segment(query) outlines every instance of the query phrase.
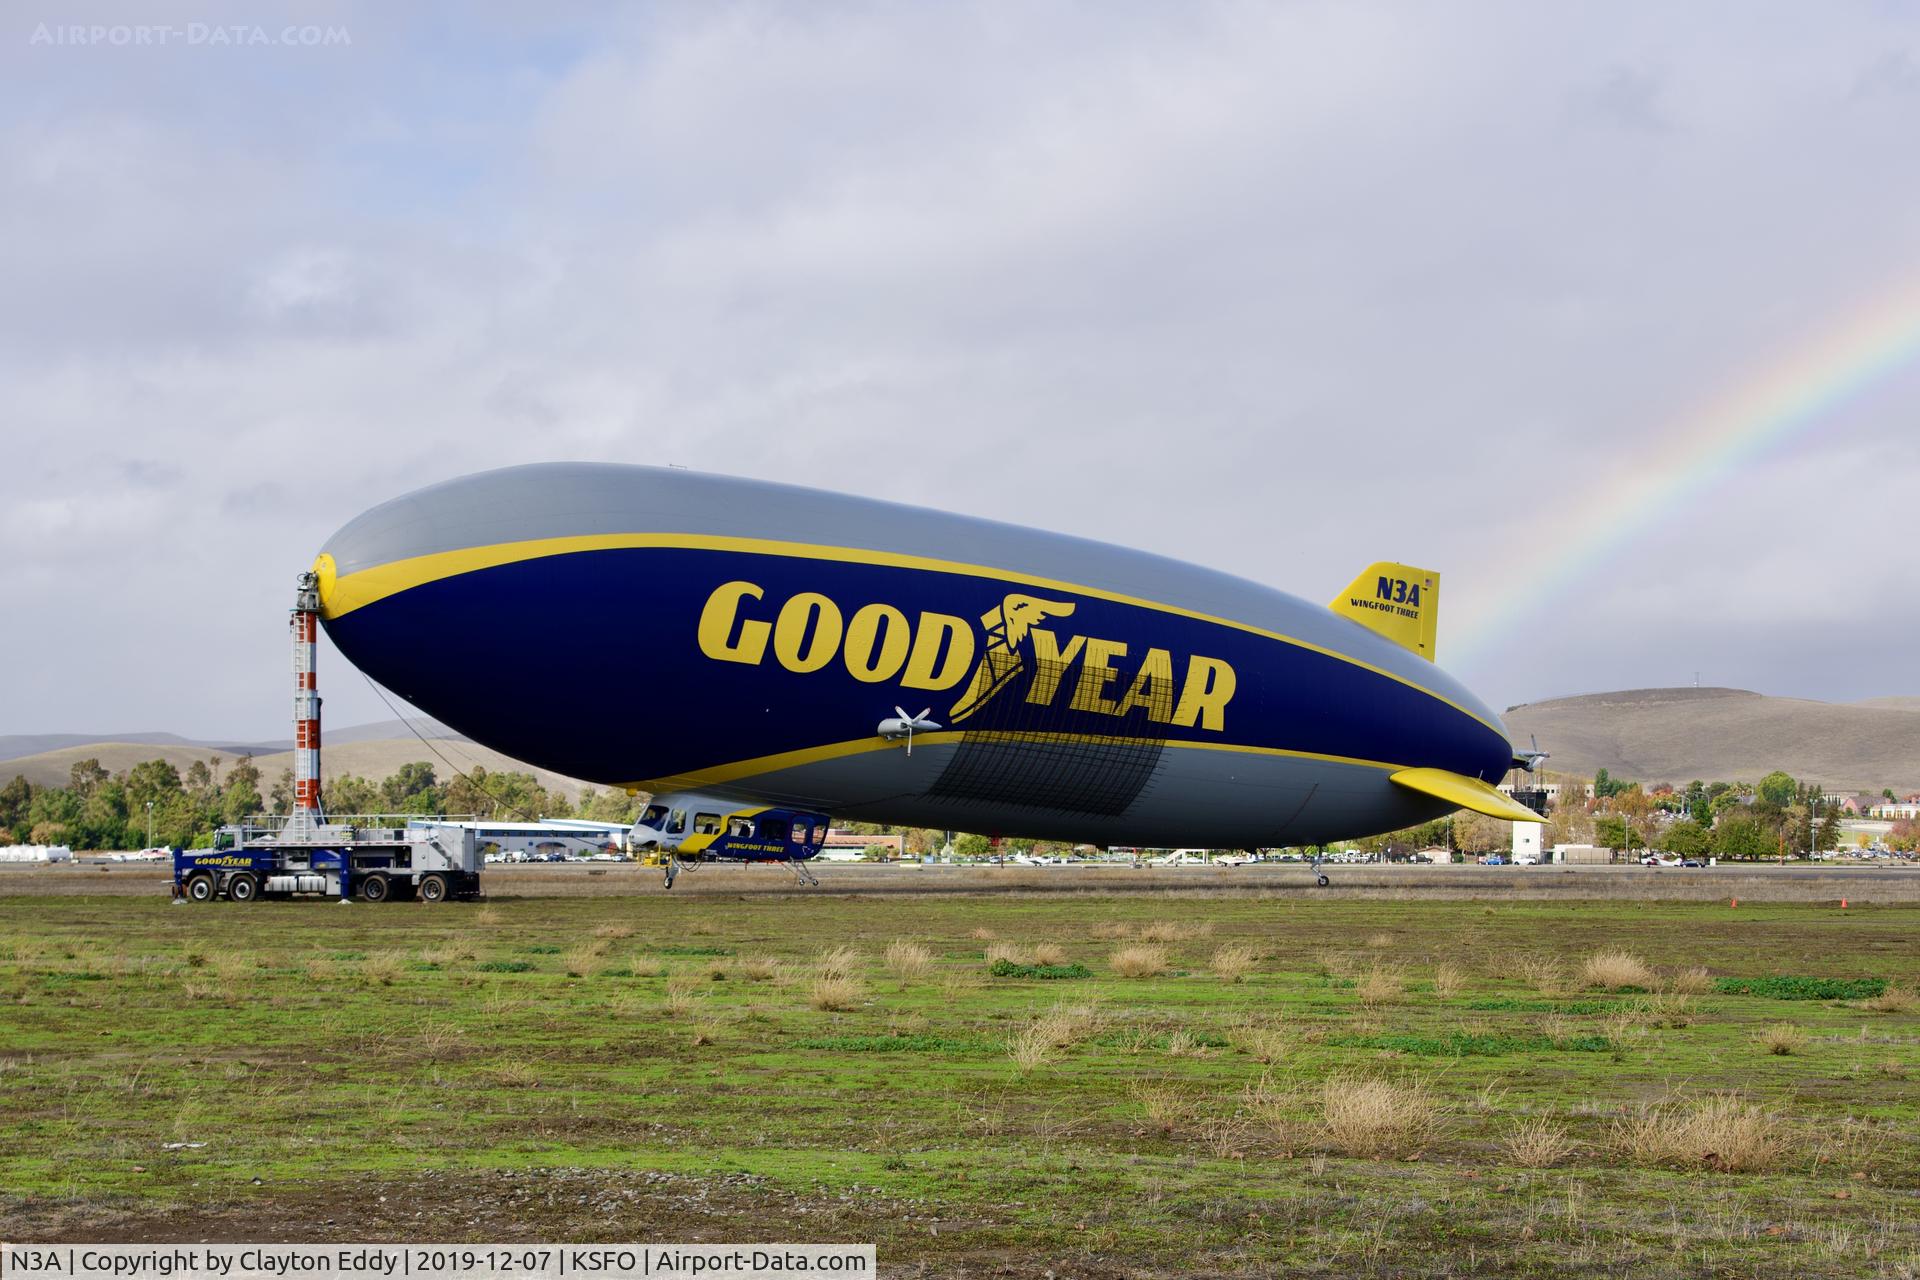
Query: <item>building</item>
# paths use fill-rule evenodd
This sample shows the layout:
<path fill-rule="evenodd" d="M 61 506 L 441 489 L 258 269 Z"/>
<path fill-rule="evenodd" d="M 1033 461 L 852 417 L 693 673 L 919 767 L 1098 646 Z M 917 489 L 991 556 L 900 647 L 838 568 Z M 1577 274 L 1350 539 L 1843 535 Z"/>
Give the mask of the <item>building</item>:
<path fill-rule="evenodd" d="M 888 858 L 898 860 L 906 856 L 904 833 L 879 834 L 867 835 L 844 830 L 829 829 L 823 843 L 822 856 L 834 860 L 841 860 L 849 855 L 857 860 L 868 847 L 877 846 L 886 849 Z"/>
<path fill-rule="evenodd" d="M 1875 819 L 1886 821 L 1920 820 L 1920 799 L 1910 799 L 1902 801 L 1889 801 L 1874 805 L 1868 812 L 1868 816 Z"/>

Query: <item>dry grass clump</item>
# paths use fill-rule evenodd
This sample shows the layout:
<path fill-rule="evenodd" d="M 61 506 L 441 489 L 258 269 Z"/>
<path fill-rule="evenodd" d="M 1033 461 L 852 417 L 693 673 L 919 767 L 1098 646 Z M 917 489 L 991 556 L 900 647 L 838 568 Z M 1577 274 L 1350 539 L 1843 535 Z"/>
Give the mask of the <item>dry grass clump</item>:
<path fill-rule="evenodd" d="M 1514 964 L 1514 975 L 1542 997 L 1556 998 L 1569 994 L 1572 988 L 1566 971 L 1558 959 L 1547 954 L 1527 954 L 1519 957 Z"/>
<path fill-rule="evenodd" d="M 1149 1122 L 1164 1133 L 1171 1133 L 1175 1127 L 1185 1122 L 1194 1110 L 1194 1100 L 1189 1092 L 1171 1081 L 1141 1081 L 1131 1086 L 1130 1092 L 1135 1101 L 1140 1105 Z"/>
<path fill-rule="evenodd" d="M 1292 1032 L 1284 1028 L 1245 1023 L 1230 1029 L 1226 1036 L 1233 1047 L 1263 1065 L 1275 1065 L 1294 1050 L 1295 1042 Z"/>
<path fill-rule="evenodd" d="M 1098 1010 L 1089 1005 L 1071 1005 L 1063 1002 L 1053 1006 L 1034 1020 L 1030 1028 L 1053 1048 L 1065 1049 L 1095 1033 L 1104 1022 Z"/>
<path fill-rule="evenodd" d="M 1250 1122 L 1264 1129 L 1277 1141 L 1282 1157 L 1291 1157 L 1295 1151 L 1309 1144 L 1313 1136 L 1310 1125 L 1297 1114 L 1301 1106 L 1301 1097 L 1290 1081 L 1276 1082 L 1270 1074 L 1263 1074 L 1260 1080 L 1246 1087 L 1241 1095 L 1241 1110 Z"/>
<path fill-rule="evenodd" d="M 1335 978 L 1351 978 L 1359 971 L 1355 957 L 1346 952 L 1328 948 L 1317 953 L 1316 960 L 1323 973 L 1327 976 Z"/>
<path fill-rule="evenodd" d="M 1355 989 L 1356 995 L 1363 1005 L 1370 1007 L 1399 1001 L 1405 994 L 1405 981 L 1403 973 L 1397 966 L 1387 966 L 1376 963 L 1368 972 L 1357 981 Z"/>
<path fill-rule="evenodd" d="M 814 1009 L 824 1011 L 848 1011 L 858 1007 L 865 994 L 862 985 L 854 978 L 843 976 L 823 976 L 813 981 L 808 990 L 808 1003 Z"/>
<path fill-rule="evenodd" d="M 251 957 L 243 953 L 223 952 L 214 958 L 210 966 L 210 972 L 223 983 L 238 985 L 247 981 L 258 967 Z M 399 952 L 382 953 L 396 965 L 402 965 Z"/>
<path fill-rule="evenodd" d="M 1449 962 L 1442 962 L 1435 967 L 1433 978 L 1433 989 L 1436 996 L 1442 999 L 1450 999 L 1460 994 L 1465 988 L 1468 975 L 1460 966 Z"/>
<path fill-rule="evenodd" d="M 1121 922 L 1104 922 L 1093 927 L 1090 934 L 1095 939 L 1112 941 L 1133 939 L 1135 932 L 1133 925 Z"/>
<path fill-rule="evenodd" d="M 1805 1029 L 1794 1023 L 1781 1022 L 1765 1028 L 1755 1034 L 1754 1044 L 1769 1054 L 1780 1056 L 1791 1056 L 1803 1050 L 1808 1043 L 1809 1035 Z"/>
<path fill-rule="evenodd" d="M 1024 1072 L 1029 1072 L 1051 1063 L 1058 1055 L 1058 1050 L 1031 1025 L 1017 1031 L 1009 1037 L 1008 1052 L 1017 1067 Z"/>
<path fill-rule="evenodd" d="M 1696 1012 L 1695 1001 L 1691 995 L 1675 992 L 1647 997 L 1638 1003 L 1637 1013 L 1643 1024 L 1654 1027 L 1682 1028 L 1693 1024 Z"/>
<path fill-rule="evenodd" d="M 1910 1013 L 1920 1006 L 1920 997 L 1912 986 L 1891 982 L 1880 995 L 1867 999 L 1861 1003 L 1861 1007 L 1876 1013 Z"/>
<path fill-rule="evenodd" d="M 1398 1081 L 1344 1072 L 1328 1077 L 1322 1088 L 1322 1127 L 1327 1138 L 1340 1152 L 1364 1158 L 1403 1157 L 1422 1151 L 1436 1136 L 1445 1110 L 1428 1082 L 1417 1078 Z"/>
<path fill-rule="evenodd" d="M 1574 1146 L 1564 1127 L 1543 1116 L 1519 1121 L 1505 1139 L 1503 1146 L 1511 1163 L 1526 1168 L 1538 1169 L 1554 1165 L 1570 1154 Z"/>
<path fill-rule="evenodd" d="M 1229 983 L 1237 983 L 1243 981 L 1246 975 L 1254 969 L 1260 957 L 1257 950 L 1245 943 L 1227 943 L 1217 948 L 1208 965 L 1214 973 Z"/>
<path fill-rule="evenodd" d="M 821 953 L 817 963 L 818 974 L 823 978 L 844 980 L 856 978 L 863 966 L 861 954 L 851 947 L 841 946 Z"/>
<path fill-rule="evenodd" d="M 976 927 L 970 931 L 969 937 L 978 941 L 990 941 L 996 936 L 993 930 L 985 927 Z"/>
<path fill-rule="evenodd" d="M 701 987 L 701 981 L 692 975 L 684 974 L 675 974 L 668 977 L 664 993 L 662 1009 L 669 1016 L 684 1016 L 694 1007 L 695 993 Z"/>
<path fill-rule="evenodd" d="M 1179 1056 L 1196 1057 L 1206 1056 L 1208 1049 L 1197 1035 L 1185 1029 L 1177 1029 L 1168 1035 L 1164 1051 L 1170 1056 Z"/>
<path fill-rule="evenodd" d="M 1061 966 L 1069 963 L 1069 954 L 1063 946 L 1050 943 L 1036 944 L 1032 949 L 1032 963 L 1045 966 Z"/>
<path fill-rule="evenodd" d="M 646 978 L 657 977 L 666 973 L 668 969 L 665 961 L 658 957 L 650 956 L 638 956 L 629 961 L 628 970 L 633 977 Z"/>
<path fill-rule="evenodd" d="M 1589 987 L 1599 987 L 1612 991 L 1631 988 L 1652 991 L 1659 985 L 1656 973 L 1639 957 L 1621 949 L 1609 949 L 1592 954 L 1582 961 L 1579 972 L 1582 984 Z"/>
<path fill-rule="evenodd" d="M 1143 944 L 1130 944 L 1116 949 L 1109 958 L 1109 966 L 1116 975 L 1129 978 L 1145 978 L 1158 976 L 1167 972 L 1169 965 L 1168 952 L 1164 946 Z"/>
<path fill-rule="evenodd" d="M 935 958 L 930 950 L 920 943 L 904 940 L 895 940 L 887 946 L 883 954 L 883 964 L 890 973 L 904 982 L 924 979 L 934 970 Z"/>
<path fill-rule="evenodd" d="M 1705 966 L 1695 965 L 1676 971 L 1667 984 L 1667 990 L 1673 994 L 1695 996 L 1710 993 L 1713 989 L 1713 981 Z"/>
<path fill-rule="evenodd" d="M 1651 1107 L 1632 1117 L 1616 1122 L 1613 1135 L 1616 1148 L 1629 1159 L 1640 1164 L 1737 1172 L 1756 1172 L 1774 1167 L 1793 1149 L 1791 1133 L 1782 1119 L 1729 1093 Z"/>
<path fill-rule="evenodd" d="M 696 1048 L 713 1044 L 717 1039 L 719 1031 L 719 1023 L 709 1019 L 695 1023 L 692 1029 L 691 1038 L 691 1045 Z"/>
<path fill-rule="evenodd" d="M 336 979 L 340 973 L 339 965 L 328 957 L 314 957 L 305 962 L 304 971 L 308 980 L 314 982 L 324 982 Z"/>
<path fill-rule="evenodd" d="M 621 940 L 633 936 L 634 930 L 632 926 L 619 923 L 606 923 L 595 928 L 593 934 L 597 938 L 609 941 Z"/>
<path fill-rule="evenodd" d="M 989 965 L 1002 961 L 1020 965 L 1029 965 L 1035 963 L 1032 951 L 1026 947 L 1010 942 L 993 942 L 985 949 L 985 959 Z"/>
<path fill-rule="evenodd" d="M 1008 1042 L 1008 1053 L 1021 1071 L 1031 1071 L 1054 1061 L 1066 1049 L 1095 1032 L 1102 1021 L 1098 1012 L 1090 1006 L 1061 1004 L 1054 1006 L 1011 1035 Z"/>
<path fill-rule="evenodd" d="M 502 912 L 494 908 L 488 907 L 476 912 L 473 918 L 475 923 L 484 926 L 495 926 L 504 922 L 504 916 Z"/>
<path fill-rule="evenodd" d="M 605 968 L 605 943 L 588 943 L 572 947 L 562 958 L 564 971 L 568 976 L 581 979 L 594 977 Z"/>
<path fill-rule="evenodd" d="M 1142 941 L 1152 943 L 1177 943 L 1211 936 L 1214 927 L 1211 922 L 1195 922 L 1185 923 L 1170 921 L 1155 921 L 1139 929 L 1138 936 Z"/>
<path fill-rule="evenodd" d="M 1367 947 L 1375 949 L 1383 949 L 1393 946 L 1395 939 L 1391 933 L 1381 932 L 1370 936 L 1366 941 Z"/>
<path fill-rule="evenodd" d="M 502 1087 L 521 1088 L 537 1087 L 541 1074 L 531 1063 L 515 1060 L 494 1065 L 487 1073 L 493 1083 Z"/>
<path fill-rule="evenodd" d="M 398 952 L 389 950 L 371 954 L 359 963 L 359 974 L 364 981 L 375 985 L 390 986 L 404 974 L 404 958 Z"/>
<path fill-rule="evenodd" d="M 756 982 L 775 981 L 783 969 L 780 961 L 771 957 L 760 956 L 742 958 L 737 967 L 738 974 L 746 980 Z"/>

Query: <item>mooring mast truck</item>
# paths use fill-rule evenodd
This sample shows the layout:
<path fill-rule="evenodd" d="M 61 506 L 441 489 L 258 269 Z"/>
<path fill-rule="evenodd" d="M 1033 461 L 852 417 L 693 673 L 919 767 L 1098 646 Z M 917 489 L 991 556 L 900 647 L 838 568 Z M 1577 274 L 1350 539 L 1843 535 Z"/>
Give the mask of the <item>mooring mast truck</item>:
<path fill-rule="evenodd" d="M 431 903 L 479 896 L 482 859 L 473 830 L 459 824 L 439 823 L 390 827 L 325 823 L 295 831 L 289 826 L 232 825 L 218 829 L 213 847 L 174 853 L 174 895 L 198 903 L 221 897 L 240 902 L 305 895 L 326 895 L 341 899 L 357 897 L 370 902 L 414 898 Z"/>
<path fill-rule="evenodd" d="M 380 901 L 409 896 L 432 902 L 479 896 L 482 861 L 473 829 L 454 823 L 410 823 L 405 815 L 389 826 L 377 819 L 366 825 L 329 821 L 321 808 L 320 699 L 317 689 L 316 650 L 319 596 L 317 573 L 300 573 L 290 621 L 295 739 L 292 811 L 277 823 L 229 825 L 218 830 L 212 848 L 175 852 L 173 890 L 176 899 L 203 902 L 223 896 L 235 902 L 307 894 Z"/>

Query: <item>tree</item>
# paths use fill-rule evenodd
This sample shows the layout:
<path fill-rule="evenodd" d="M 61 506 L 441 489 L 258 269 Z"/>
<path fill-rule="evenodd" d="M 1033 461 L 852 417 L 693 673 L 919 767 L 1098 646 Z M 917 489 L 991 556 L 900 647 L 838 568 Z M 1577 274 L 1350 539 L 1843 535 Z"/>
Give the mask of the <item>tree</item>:
<path fill-rule="evenodd" d="M 1595 820 L 1594 834 L 1596 843 L 1614 851 L 1629 850 L 1632 846 L 1632 832 L 1625 818 L 1617 815 L 1606 815 Z"/>
<path fill-rule="evenodd" d="M 270 790 L 271 811 L 276 814 L 286 815 L 291 813 L 293 800 L 294 781 L 291 769 L 283 769 Z"/>
<path fill-rule="evenodd" d="M 1509 849 L 1512 843 L 1512 823 L 1464 810 L 1454 814 L 1451 828 L 1453 847 L 1460 852 L 1472 854 L 1497 852 Z"/>
<path fill-rule="evenodd" d="M 323 795 L 325 809 L 331 815 L 367 814 L 379 811 L 379 790 L 368 780 L 352 774 L 332 778 L 326 785 Z"/>
<path fill-rule="evenodd" d="M 96 787 L 107 780 L 110 775 L 101 765 L 98 759 L 90 757 L 76 762 L 71 767 L 69 773 L 69 787 L 82 802 L 89 798 Z"/>
<path fill-rule="evenodd" d="M 27 835 L 27 815 L 34 789 L 23 775 L 18 774 L 0 790 L 0 833 L 4 833 L 17 842 Z"/>
<path fill-rule="evenodd" d="M 1611 797 L 1614 793 L 1612 781 L 1608 770 L 1603 767 L 1597 771 L 1594 781 L 1594 794 L 1596 798 L 1602 799 Z"/>
<path fill-rule="evenodd" d="M 1724 817 L 1713 832 L 1713 842 L 1715 853 L 1722 858 L 1753 859 L 1777 852 L 1777 840 L 1768 827 L 1753 817 L 1739 815 Z"/>
<path fill-rule="evenodd" d="M 1684 820 L 1673 823 L 1662 836 L 1662 844 L 1670 852 L 1683 858 L 1704 858 L 1711 851 L 1713 842 L 1712 833 L 1702 825 L 1692 820 Z"/>
<path fill-rule="evenodd" d="M 991 843 L 987 837 L 972 833 L 957 834 L 954 842 L 956 853 L 964 857 L 978 858 L 987 856 L 991 850 Z"/>
<path fill-rule="evenodd" d="M 1839 847 L 1842 834 L 1841 824 L 1837 811 L 1828 807 L 1821 821 L 1815 837 L 1814 852 L 1822 852 L 1834 850 Z"/>
<path fill-rule="evenodd" d="M 402 765 L 380 784 L 381 802 L 388 813 L 428 813 L 437 812 L 443 800 L 432 765 L 426 762 L 409 762 Z"/>
<path fill-rule="evenodd" d="M 1761 779 L 1756 789 L 1756 796 L 1759 803 L 1776 810 L 1783 810 L 1795 801 L 1797 790 L 1796 781 L 1783 771 L 1775 770 Z"/>
<path fill-rule="evenodd" d="M 142 811 L 150 801 L 158 808 L 173 798 L 182 795 L 182 783 L 177 767 L 163 759 L 155 759 L 137 763 L 128 774 L 127 787 L 131 807 Z"/>

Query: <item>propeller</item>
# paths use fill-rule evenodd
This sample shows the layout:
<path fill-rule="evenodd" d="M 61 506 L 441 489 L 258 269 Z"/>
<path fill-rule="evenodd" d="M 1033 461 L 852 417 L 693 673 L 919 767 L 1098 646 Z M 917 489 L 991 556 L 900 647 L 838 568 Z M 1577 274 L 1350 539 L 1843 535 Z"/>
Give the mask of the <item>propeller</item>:
<path fill-rule="evenodd" d="M 942 726 L 928 719 L 932 707 L 926 707 L 916 716 L 910 716 L 902 707 L 895 705 L 896 716 L 881 721 L 877 729 L 879 735 L 890 740 L 904 737 L 907 742 L 907 755 L 911 755 L 913 736 L 915 732 L 938 731 Z"/>

